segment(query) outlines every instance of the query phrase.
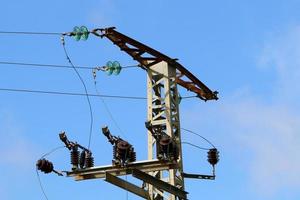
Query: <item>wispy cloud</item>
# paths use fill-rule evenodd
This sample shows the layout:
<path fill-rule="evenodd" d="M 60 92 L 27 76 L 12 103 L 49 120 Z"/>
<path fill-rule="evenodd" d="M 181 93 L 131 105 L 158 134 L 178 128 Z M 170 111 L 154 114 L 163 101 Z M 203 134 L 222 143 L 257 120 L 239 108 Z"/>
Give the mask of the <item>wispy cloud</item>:
<path fill-rule="evenodd" d="M 296 188 L 300 186 L 300 173 L 297 172 L 300 167 L 300 158 L 298 154 L 300 151 L 300 135 L 298 134 L 300 130 L 300 118 L 299 114 L 295 113 L 288 108 L 277 104 L 270 105 L 264 104 L 256 100 L 246 100 L 246 98 L 232 104 L 228 104 L 223 107 L 223 115 L 227 118 L 227 122 L 230 130 L 232 131 L 229 137 L 233 137 L 236 142 L 240 144 L 235 146 L 240 148 L 240 152 L 250 151 L 250 155 L 246 159 L 247 166 L 245 171 L 249 173 L 252 184 L 259 193 L 268 195 L 272 195 L 287 189 Z"/>
<path fill-rule="evenodd" d="M 234 148 L 230 156 L 241 159 L 239 163 L 241 168 L 247 173 L 248 180 L 245 180 L 255 193 L 266 197 L 264 199 L 271 198 L 282 192 L 290 194 L 299 192 L 300 182 L 300 159 L 299 155 L 300 149 L 300 115 L 299 111 L 300 89 L 299 83 L 300 77 L 300 27 L 294 27 L 278 35 L 274 35 L 266 41 L 260 57 L 258 66 L 262 67 L 274 74 L 274 91 L 265 94 L 272 97 L 267 100 L 263 100 L 251 90 L 251 86 L 246 89 L 242 86 L 232 93 L 229 98 L 222 99 L 218 102 L 218 106 L 212 106 L 205 108 L 205 112 L 212 113 L 207 115 L 204 123 L 209 120 L 215 121 L 218 126 L 213 128 L 220 132 L 217 137 L 221 137 L 222 146 L 226 148 Z M 189 116 L 190 119 L 198 119 L 199 112 L 195 109 Z M 198 123 L 198 128 L 207 124 Z M 242 153 L 247 156 L 238 155 Z"/>
<path fill-rule="evenodd" d="M 260 66 L 268 67 L 275 69 L 274 91 L 268 95 L 272 95 L 273 99 L 272 102 L 263 102 L 252 93 L 245 97 L 236 99 L 235 103 L 226 105 L 224 111 L 231 118 L 227 118 L 231 122 L 231 126 L 237 127 L 238 133 L 232 135 L 238 137 L 240 142 L 252 152 L 253 156 L 250 163 L 250 170 L 251 180 L 260 193 L 273 194 L 289 189 L 300 187 L 300 175 L 299 171 L 300 165 L 300 158 L 298 155 L 300 151 L 300 114 L 294 109 L 300 105 L 295 99 L 300 99 L 299 81 L 300 75 L 300 27 L 295 27 L 279 35 L 275 35 L 266 41 L 263 51 L 259 61 Z"/>
<path fill-rule="evenodd" d="M 300 86 L 299 82 L 300 78 L 300 26 L 292 27 L 285 31 L 276 35 L 271 36 L 270 38 L 266 40 L 263 50 L 258 62 L 260 67 L 275 69 L 277 73 L 277 82 L 273 84 L 277 91 L 276 98 L 283 101 L 283 104 L 287 102 L 292 103 L 299 102 L 300 98 Z"/>
<path fill-rule="evenodd" d="M 87 17 L 88 22 L 97 27 L 101 27 L 112 26 L 114 23 L 113 17 L 117 16 L 117 10 L 115 4 L 113 0 L 103 0 L 98 3 L 98 5 L 97 5 L 92 8 L 91 9 L 88 16 Z"/>

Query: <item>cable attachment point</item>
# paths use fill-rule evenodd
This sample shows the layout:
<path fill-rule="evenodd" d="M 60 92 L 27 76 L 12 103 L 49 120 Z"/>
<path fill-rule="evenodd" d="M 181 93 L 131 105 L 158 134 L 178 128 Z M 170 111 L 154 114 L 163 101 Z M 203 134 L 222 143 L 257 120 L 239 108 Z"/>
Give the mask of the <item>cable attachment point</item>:
<path fill-rule="evenodd" d="M 59 134 L 60 139 L 70 151 L 71 157 L 72 170 L 74 171 L 80 168 L 82 169 L 92 167 L 94 166 L 94 159 L 92 156 L 92 152 L 88 149 L 82 146 L 76 142 L 69 141 L 64 131 Z M 81 154 L 78 149 L 80 149 L 82 150 Z"/>
<path fill-rule="evenodd" d="M 95 67 L 94 67 L 92 71 L 93 77 L 95 80 L 97 76 L 97 71 L 101 71 L 105 72 L 106 70 L 106 66 L 101 66 L 103 67 L 97 66 Z"/>
<path fill-rule="evenodd" d="M 64 34 L 63 34 L 60 39 L 61 39 L 61 43 L 64 47 L 65 43 Z"/>
<path fill-rule="evenodd" d="M 45 159 L 39 159 L 36 164 L 37 169 L 45 173 L 46 174 L 53 172 L 60 176 L 63 176 L 62 172 L 61 172 L 54 170 L 53 163 Z"/>
<path fill-rule="evenodd" d="M 97 71 L 107 72 L 105 73 L 109 76 L 113 74 L 115 75 L 119 75 L 122 69 L 122 68 L 119 62 L 117 61 L 111 62 L 113 61 L 108 61 L 105 66 L 99 67 L 101 66 L 95 66 L 97 67 L 93 68 L 92 72 L 94 80 L 96 79 L 97 75 Z"/>
<path fill-rule="evenodd" d="M 73 29 L 73 31 L 71 35 L 76 41 L 79 41 L 80 39 L 84 41 L 86 41 L 88 38 L 90 33 L 87 28 L 88 27 L 82 26 L 81 27 L 75 26 Z"/>
<path fill-rule="evenodd" d="M 155 139 L 157 143 L 157 158 L 160 160 L 177 161 L 179 156 L 179 150 L 175 140 L 165 133 L 165 127 L 160 125 L 151 125 L 153 124 L 149 121 L 148 120 L 145 124 L 146 128 L 150 131 L 152 135 Z"/>
<path fill-rule="evenodd" d="M 125 166 L 129 163 L 136 161 L 136 152 L 135 152 L 133 147 L 131 144 L 119 137 L 113 136 L 110 132 L 107 126 L 104 126 L 102 129 L 102 133 L 106 136 L 108 140 L 113 146 L 113 157 L 112 164 L 114 165 L 121 166 Z"/>
<path fill-rule="evenodd" d="M 105 70 L 106 72 L 109 76 L 113 74 L 115 75 L 119 75 L 121 71 L 122 68 L 119 62 L 117 61 L 111 62 L 113 61 L 109 61 L 106 63 Z"/>
<path fill-rule="evenodd" d="M 212 148 L 211 150 L 210 148 L 207 154 L 209 155 L 207 157 L 209 158 L 207 159 L 210 164 L 212 165 L 213 169 L 213 175 L 215 175 L 215 165 L 218 163 L 219 159 L 219 152 L 216 148 Z"/>

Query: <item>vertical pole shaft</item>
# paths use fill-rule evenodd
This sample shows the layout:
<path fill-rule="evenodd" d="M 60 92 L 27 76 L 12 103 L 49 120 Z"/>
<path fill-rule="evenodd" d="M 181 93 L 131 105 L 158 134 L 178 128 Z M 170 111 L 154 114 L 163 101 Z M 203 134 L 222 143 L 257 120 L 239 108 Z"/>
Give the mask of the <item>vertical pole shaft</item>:
<path fill-rule="evenodd" d="M 179 168 L 163 171 L 150 173 L 155 176 L 161 180 L 165 181 L 172 185 L 184 190 L 184 181 L 181 172 L 183 172 L 181 143 L 180 126 L 177 85 L 175 81 L 176 75 L 176 68 L 169 65 L 165 62 L 161 62 L 157 64 L 152 66 L 148 71 L 147 87 L 148 105 L 148 120 L 152 124 L 156 126 L 160 126 L 164 133 L 170 136 L 176 143 L 179 153 L 178 160 L 177 160 Z M 176 196 L 172 195 L 167 196 L 163 191 L 160 191 L 148 184 L 149 195 L 152 200 L 160 200 L 165 199 L 172 200 L 176 200 Z M 156 141 L 148 130 L 148 159 L 150 160 L 154 158 L 157 153 L 157 148 Z"/>

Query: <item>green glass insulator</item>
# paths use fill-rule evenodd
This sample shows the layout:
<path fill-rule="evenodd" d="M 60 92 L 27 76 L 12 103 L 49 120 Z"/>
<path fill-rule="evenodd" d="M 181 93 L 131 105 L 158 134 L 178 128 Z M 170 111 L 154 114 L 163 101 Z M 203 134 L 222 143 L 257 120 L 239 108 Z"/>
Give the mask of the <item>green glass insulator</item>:
<path fill-rule="evenodd" d="M 115 75 L 119 75 L 121 71 L 121 66 L 119 62 L 118 61 L 114 61 L 113 64 L 113 69 L 114 67 L 113 74 Z"/>
<path fill-rule="evenodd" d="M 112 74 L 114 70 L 113 63 L 110 61 L 106 63 L 106 71 L 107 75 L 111 75 Z"/>
<path fill-rule="evenodd" d="M 73 38 L 77 41 L 79 41 L 81 37 L 82 33 L 81 35 L 81 29 L 77 26 L 76 25 L 73 29 L 73 34 L 74 32 Z"/>
<path fill-rule="evenodd" d="M 89 32 L 87 28 L 88 27 L 82 26 L 80 28 L 81 35 L 81 39 L 85 41 L 86 40 L 87 40 L 89 36 Z"/>

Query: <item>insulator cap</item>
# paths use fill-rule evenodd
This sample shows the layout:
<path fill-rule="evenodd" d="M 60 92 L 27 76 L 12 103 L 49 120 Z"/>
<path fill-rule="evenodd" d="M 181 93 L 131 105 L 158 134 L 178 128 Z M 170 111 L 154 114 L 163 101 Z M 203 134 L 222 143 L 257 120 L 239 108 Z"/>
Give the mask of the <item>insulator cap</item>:
<path fill-rule="evenodd" d="M 208 162 L 212 165 L 216 165 L 218 163 L 219 159 L 219 151 L 215 148 L 213 148 L 209 150 L 208 153 Z"/>
<path fill-rule="evenodd" d="M 159 140 L 160 145 L 165 146 L 167 146 L 171 144 L 172 142 L 172 141 L 171 137 L 167 135 L 163 135 L 160 140 L 160 142 Z"/>
<path fill-rule="evenodd" d="M 87 151 L 83 150 L 80 155 L 79 164 L 80 168 L 84 168 L 86 160 L 86 152 Z"/>
<path fill-rule="evenodd" d="M 94 156 L 93 158 L 92 153 L 88 152 L 90 153 L 86 153 L 85 166 L 87 168 L 94 167 Z"/>
<path fill-rule="evenodd" d="M 53 170 L 53 166 L 52 162 L 49 161 L 45 159 L 41 159 L 37 161 L 36 165 L 38 170 L 39 170 L 47 174 L 47 173 L 51 173 Z"/>
<path fill-rule="evenodd" d="M 117 143 L 117 148 L 122 150 L 126 150 L 130 148 L 131 145 L 127 142 L 125 141 L 121 141 Z"/>
<path fill-rule="evenodd" d="M 111 62 L 113 61 L 109 61 L 106 63 L 105 70 L 106 72 L 109 76 L 113 74 L 115 75 L 119 75 L 122 69 L 122 68 L 119 62 L 117 61 Z"/>
<path fill-rule="evenodd" d="M 71 164 L 74 166 L 78 166 L 79 162 L 79 152 L 77 148 L 73 148 L 70 153 L 71 153 Z"/>
<path fill-rule="evenodd" d="M 88 27 L 82 26 L 81 27 L 75 26 L 73 29 L 72 35 L 75 40 L 77 41 L 81 40 L 80 39 L 85 41 L 86 39 L 87 41 L 89 34 L 89 32 L 87 28 Z"/>

